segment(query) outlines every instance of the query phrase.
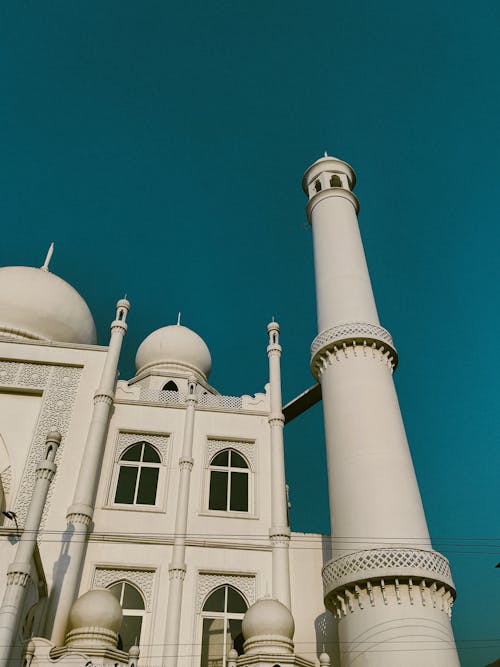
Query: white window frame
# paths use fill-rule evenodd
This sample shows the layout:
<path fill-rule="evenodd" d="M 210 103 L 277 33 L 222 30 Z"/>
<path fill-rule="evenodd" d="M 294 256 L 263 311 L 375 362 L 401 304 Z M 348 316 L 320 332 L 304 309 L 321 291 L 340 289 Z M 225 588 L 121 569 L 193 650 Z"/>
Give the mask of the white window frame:
<path fill-rule="evenodd" d="M 199 629 L 199 640 L 198 645 L 200 649 L 200 657 L 196 667 L 201 667 L 203 632 L 203 625 L 204 619 L 224 619 L 224 637 L 223 646 L 222 667 L 226 667 L 227 658 L 226 651 L 227 627 L 227 621 L 232 619 L 243 620 L 244 613 L 227 612 L 228 588 L 230 587 L 238 593 L 246 603 L 248 609 L 250 605 L 247 598 L 244 593 L 231 583 L 221 583 L 213 588 L 205 597 L 201 606 Z M 224 587 L 225 590 L 224 599 L 224 612 L 204 611 L 203 608 L 211 595 L 218 589 Z"/>
<path fill-rule="evenodd" d="M 117 585 L 121 585 L 122 586 L 120 594 L 119 602 L 122 609 L 123 616 L 141 616 L 141 635 L 139 639 L 139 648 L 144 637 L 145 631 L 146 609 L 146 601 L 143 593 L 138 586 L 125 579 L 121 579 L 107 585 L 108 590 Z M 125 588 L 125 585 L 128 585 L 135 589 L 140 595 L 144 605 L 143 609 L 125 609 L 123 606 L 123 600 Z"/>
<path fill-rule="evenodd" d="M 236 443 L 228 442 L 227 446 L 212 454 L 207 462 L 206 473 L 205 477 L 206 481 L 206 487 L 203 513 L 207 513 L 212 516 L 228 516 L 233 517 L 248 518 L 254 515 L 253 507 L 254 497 L 254 474 L 250 463 L 247 456 L 239 450 Z M 248 478 L 248 502 L 246 511 L 230 510 L 231 474 L 232 472 L 246 473 Z M 211 471 L 219 471 L 228 473 L 228 484 L 225 510 L 215 509 L 209 509 L 210 497 Z M 231 466 L 215 466 L 210 462 L 224 451 L 233 451 L 243 458 L 247 465 L 247 468 L 238 468 Z"/>
<path fill-rule="evenodd" d="M 115 462 L 109 496 L 108 507 L 125 511 L 160 512 L 164 511 L 165 501 L 166 473 L 166 463 L 165 458 L 162 453 L 154 444 L 147 439 L 147 435 L 137 434 L 137 442 L 132 442 L 124 448 L 119 457 Z M 159 469 L 155 501 L 154 505 L 136 503 L 141 469 L 144 467 L 154 467 Z M 121 466 L 126 467 L 137 467 L 139 470 L 136 478 L 133 503 L 118 503 L 115 501 Z M 128 450 L 138 444 L 142 444 L 141 459 L 144 453 L 144 444 L 150 446 L 156 452 L 160 459 L 159 463 L 154 462 L 132 461 L 123 461 L 123 457 Z"/>

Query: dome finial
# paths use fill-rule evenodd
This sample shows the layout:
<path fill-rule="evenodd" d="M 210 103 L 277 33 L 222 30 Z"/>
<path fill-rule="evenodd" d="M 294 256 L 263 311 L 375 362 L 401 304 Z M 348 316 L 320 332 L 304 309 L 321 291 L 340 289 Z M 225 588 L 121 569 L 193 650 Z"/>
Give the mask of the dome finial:
<path fill-rule="evenodd" d="M 178 315 L 177 322 L 177 326 L 180 326 L 181 320 L 181 313 L 179 310 Z"/>
<path fill-rule="evenodd" d="M 324 156 L 325 158 L 328 157 L 328 154 L 326 150 L 324 152 Z"/>
<path fill-rule="evenodd" d="M 45 261 L 41 268 L 41 270 L 48 271 L 49 269 L 49 264 L 53 254 L 54 248 L 54 242 L 51 242 L 46 256 Z"/>

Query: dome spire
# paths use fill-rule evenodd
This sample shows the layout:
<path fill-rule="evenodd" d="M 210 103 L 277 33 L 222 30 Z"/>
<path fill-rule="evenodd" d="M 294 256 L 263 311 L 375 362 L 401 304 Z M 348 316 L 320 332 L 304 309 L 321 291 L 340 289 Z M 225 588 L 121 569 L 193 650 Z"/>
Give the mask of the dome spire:
<path fill-rule="evenodd" d="M 181 322 L 181 313 L 179 310 L 178 315 L 177 322 L 177 326 L 180 326 Z"/>
<path fill-rule="evenodd" d="M 51 260 L 54 250 L 54 242 L 51 242 L 43 265 L 42 264 L 41 270 L 48 271 L 49 271 L 49 264 Z"/>

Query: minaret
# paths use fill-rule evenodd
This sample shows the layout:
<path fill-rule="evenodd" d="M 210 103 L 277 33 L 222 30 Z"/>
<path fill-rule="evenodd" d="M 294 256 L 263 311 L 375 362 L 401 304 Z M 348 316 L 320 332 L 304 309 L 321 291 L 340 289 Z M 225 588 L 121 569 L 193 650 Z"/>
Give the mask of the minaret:
<path fill-rule="evenodd" d="M 326 155 L 305 171 L 302 186 L 309 199 L 307 214 L 313 233 L 318 326 L 319 333 L 312 344 L 311 368 L 322 389 L 327 459 L 333 557 L 323 568 L 325 604 L 337 619 L 341 665 L 357 667 L 455 667 L 459 664 L 450 623 L 451 609 L 455 594 L 448 561 L 432 548 L 392 376 L 398 360 L 391 335 L 380 325 L 358 226 L 358 200 L 352 191 L 355 185 L 355 173 L 347 163 Z"/>
<path fill-rule="evenodd" d="M 47 434 L 46 441 L 45 456 L 36 469 L 36 479 L 23 531 L 19 539 L 14 562 L 10 564 L 7 570 L 7 583 L 0 611 L 0 663 L 2 667 L 9 665 L 10 661 L 9 657 L 13 648 L 17 648 L 16 641 L 19 622 L 25 599 L 28 585 L 31 579 L 32 561 L 35 551 L 40 528 L 40 524 L 49 488 L 57 469 L 55 462 L 56 453 L 61 440 L 61 434 L 57 431 L 51 431 Z"/>
<path fill-rule="evenodd" d="M 268 324 L 269 343 L 267 349 L 269 361 L 270 411 L 268 419 L 270 428 L 271 450 L 271 505 L 272 525 L 270 531 L 270 538 L 272 545 L 272 588 L 274 597 L 289 609 L 291 608 L 290 589 L 289 545 L 290 541 L 290 529 L 288 523 L 288 505 L 286 493 L 283 428 L 285 422 L 282 407 L 281 375 L 280 362 L 282 349 L 279 343 L 279 324 L 273 321 Z"/>
<path fill-rule="evenodd" d="M 52 605 L 57 605 L 52 630 L 52 641 L 58 646 L 63 645 L 69 612 L 77 596 L 93 514 L 104 450 L 115 392 L 119 358 L 124 336 L 127 330 L 126 318 L 130 308 L 130 304 L 127 299 L 120 299 L 116 306 L 116 315 L 111 324 L 111 336 L 99 385 L 93 397 L 94 404 L 84 451 L 72 503 L 67 512 L 67 533 L 69 537 L 65 546 L 65 556 L 68 563 L 60 591 L 54 591 Z"/>

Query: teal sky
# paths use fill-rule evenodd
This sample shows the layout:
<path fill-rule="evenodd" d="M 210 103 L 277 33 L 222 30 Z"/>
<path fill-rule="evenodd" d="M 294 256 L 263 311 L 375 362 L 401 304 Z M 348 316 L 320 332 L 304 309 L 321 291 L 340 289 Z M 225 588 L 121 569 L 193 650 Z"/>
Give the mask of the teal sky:
<path fill-rule="evenodd" d="M 121 367 L 122 378 L 132 376 L 135 351 L 145 335 L 177 318 L 204 337 L 213 355 L 212 384 L 223 394 L 261 391 L 267 377 L 266 324 L 274 314 L 282 326 L 284 394 L 286 401 L 311 384 L 308 349 L 316 331 L 311 237 L 300 183 L 303 171 L 326 150 L 352 164 L 357 173 L 361 229 L 382 324 L 392 332 L 400 357 L 396 382 L 434 546 L 450 558 L 458 591 L 453 621 L 464 667 L 480 667 L 500 656 L 499 610 L 500 596 L 499 463 L 500 422 L 497 341 L 500 334 L 499 287 L 500 152 L 499 3 L 451 1 L 261 2 L 58 1 L 39 3 L 25 0 L 0 6 L 0 212 L 2 219 L 1 264 L 41 265 L 50 241 L 57 242 L 51 269 L 74 285 L 87 300 L 96 320 L 100 342 L 106 344 L 115 301 L 127 291 L 133 307 Z M 329 532 L 329 524 L 321 409 L 317 407 L 286 429 L 287 473 L 291 491 L 293 529 Z"/>

